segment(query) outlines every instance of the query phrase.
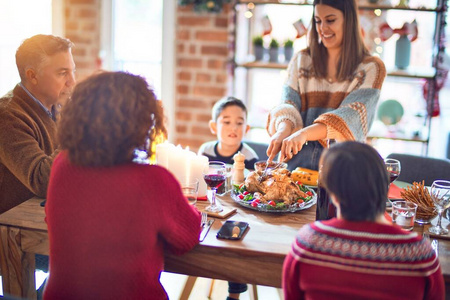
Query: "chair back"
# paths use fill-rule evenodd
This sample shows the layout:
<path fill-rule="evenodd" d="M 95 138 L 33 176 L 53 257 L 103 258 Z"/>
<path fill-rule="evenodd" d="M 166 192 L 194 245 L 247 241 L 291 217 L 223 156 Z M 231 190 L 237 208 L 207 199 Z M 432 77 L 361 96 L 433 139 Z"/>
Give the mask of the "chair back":
<path fill-rule="evenodd" d="M 450 159 L 441 159 L 407 154 L 391 153 L 386 157 L 399 160 L 401 164 L 401 171 L 398 180 L 409 183 L 425 181 L 425 186 L 430 186 L 434 181 L 439 179 L 450 180 Z"/>

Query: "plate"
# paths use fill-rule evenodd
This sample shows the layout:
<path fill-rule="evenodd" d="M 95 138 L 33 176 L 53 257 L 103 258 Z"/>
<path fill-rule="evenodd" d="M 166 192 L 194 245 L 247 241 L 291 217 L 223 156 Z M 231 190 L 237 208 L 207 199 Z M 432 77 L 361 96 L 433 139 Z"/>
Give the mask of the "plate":
<path fill-rule="evenodd" d="M 233 189 L 231 193 L 231 196 L 234 201 L 244 207 L 254 210 L 262 212 L 277 213 L 291 213 L 307 209 L 314 205 L 317 201 L 317 194 L 313 189 L 306 187 L 312 194 L 312 198 L 308 201 L 301 204 L 298 203 L 287 206 L 279 207 L 274 207 L 270 205 L 266 204 L 260 203 L 255 207 L 252 206 L 251 203 L 240 199 Z"/>

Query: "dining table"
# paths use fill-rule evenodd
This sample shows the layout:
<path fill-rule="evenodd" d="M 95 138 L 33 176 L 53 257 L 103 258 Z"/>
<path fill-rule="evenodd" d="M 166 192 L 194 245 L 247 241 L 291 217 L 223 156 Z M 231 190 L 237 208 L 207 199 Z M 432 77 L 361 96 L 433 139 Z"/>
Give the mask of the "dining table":
<path fill-rule="evenodd" d="M 273 213 L 261 212 L 244 207 L 234 201 L 230 195 L 218 196 L 219 204 L 228 209 L 236 209 L 235 213 L 226 218 L 216 218 L 205 239 L 190 251 L 182 255 L 165 254 L 165 271 L 199 277 L 227 280 L 237 282 L 281 288 L 283 262 L 300 227 L 315 220 L 316 205 L 307 209 L 298 211 L 294 213 Z M 0 268 L 2 277 L 3 293 L 27 299 L 36 299 L 35 282 L 35 254 L 49 255 L 49 242 L 44 208 L 40 205 L 43 199 L 37 198 L 32 198 L 0 215 Z M 450 291 L 450 237 L 431 237 L 440 261 L 446 285 L 446 290 Z M 225 220 L 244 221 L 248 223 L 249 227 L 241 240 L 228 240 L 218 239 L 216 235 Z M 416 224 L 413 230 L 419 234 L 426 232 L 428 224 L 424 226 Z M 207 205 L 207 201 L 197 201 L 196 207 L 202 211 Z"/>

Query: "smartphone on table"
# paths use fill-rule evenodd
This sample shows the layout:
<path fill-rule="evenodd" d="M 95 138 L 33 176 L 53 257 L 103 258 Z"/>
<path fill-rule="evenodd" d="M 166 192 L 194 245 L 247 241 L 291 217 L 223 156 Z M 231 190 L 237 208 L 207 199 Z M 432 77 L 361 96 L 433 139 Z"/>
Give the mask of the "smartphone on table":
<path fill-rule="evenodd" d="M 241 239 L 247 229 L 248 229 L 249 225 L 247 222 L 244 222 L 228 220 L 222 226 L 217 234 L 217 238 L 221 239 L 236 240 L 237 240 Z"/>

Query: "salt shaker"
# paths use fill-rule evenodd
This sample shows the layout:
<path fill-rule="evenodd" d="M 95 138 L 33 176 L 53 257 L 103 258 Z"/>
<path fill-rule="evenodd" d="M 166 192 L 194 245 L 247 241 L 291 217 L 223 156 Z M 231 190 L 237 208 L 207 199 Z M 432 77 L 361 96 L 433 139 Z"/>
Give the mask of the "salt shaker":
<path fill-rule="evenodd" d="M 244 182 L 244 176 L 245 162 L 244 164 L 245 159 L 245 155 L 244 155 L 240 152 L 239 152 L 233 156 L 234 161 L 233 168 L 233 175 L 232 179 L 233 183 L 234 184 L 238 185 Z"/>

